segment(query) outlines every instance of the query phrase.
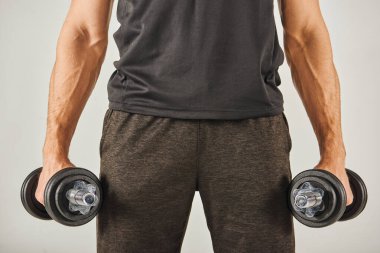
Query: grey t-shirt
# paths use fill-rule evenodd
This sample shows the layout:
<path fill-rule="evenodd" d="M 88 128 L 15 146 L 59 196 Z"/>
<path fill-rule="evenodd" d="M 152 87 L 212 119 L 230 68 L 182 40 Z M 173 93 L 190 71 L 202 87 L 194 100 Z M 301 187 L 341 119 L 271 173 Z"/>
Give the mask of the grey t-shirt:
<path fill-rule="evenodd" d="M 274 17 L 274 4 L 272 0 L 119 0 L 117 7 L 117 17 L 121 27 L 113 35 L 119 50 L 120 59 L 114 62 L 115 69 L 108 82 L 108 91 L 109 107 L 112 109 L 157 116 L 190 119 L 239 119 L 275 115 L 283 112 L 283 96 L 278 87 L 281 82 L 278 69 L 284 60 L 284 55 L 278 41 Z"/>

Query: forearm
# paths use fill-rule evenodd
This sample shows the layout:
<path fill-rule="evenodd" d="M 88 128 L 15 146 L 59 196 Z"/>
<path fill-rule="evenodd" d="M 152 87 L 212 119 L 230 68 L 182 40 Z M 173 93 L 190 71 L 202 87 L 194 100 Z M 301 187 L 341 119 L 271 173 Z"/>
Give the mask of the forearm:
<path fill-rule="evenodd" d="M 333 57 L 330 40 L 327 30 L 325 26 L 321 26 L 316 29 L 305 33 L 301 36 L 297 36 L 290 34 L 285 34 L 285 47 L 287 60 L 290 67 L 294 84 L 309 117 L 318 141 L 320 150 L 321 161 L 344 163 L 346 153 L 343 141 L 341 126 L 340 85 L 338 77 L 333 61 Z"/>
<path fill-rule="evenodd" d="M 80 116 L 97 80 L 105 54 L 107 45 L 107 36 L 101 36 L 96 38 L 90 37 L 88 32 L 76 28 L 68 23 L 63 26 L 58 40 L 56 54 L 56 60 L 51 74 L 49 90 L 47 123 L 46 136 L 43 151 L 44 158 L 48 156 L 68 157 L 69 147 Z"/>

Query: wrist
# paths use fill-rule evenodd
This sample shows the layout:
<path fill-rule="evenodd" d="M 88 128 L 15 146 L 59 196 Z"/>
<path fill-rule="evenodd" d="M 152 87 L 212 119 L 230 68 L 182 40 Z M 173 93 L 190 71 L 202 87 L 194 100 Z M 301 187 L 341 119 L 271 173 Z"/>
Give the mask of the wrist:
<path fill-rule="evenodd" d="M 320 152 L 320 159 L 323 160 L 333 160 L 344 161 L 346 158 L 346 153 L 345 149 L 325 149 Z"/>
<path fill-rule="evenodd" d="M 318 166 L 324 168 L 322 167 L 339 168 L 345 168 L 346 152 L 343 142 L 344 141 L 332 141 L 320 146 L 320 160 Z"/>
<path fill-rule="evenodd" d="M 51 171 L 55 171 L 58 169 L 60 169 L 70 167 L 75 167 L 75 165 L 71 162 L 67 156 L 58 154 L 48 153 L 50 154 L 44 154 L 43 157 L 43 166 L 46 170 Z"/>
<path fill-rule="evenodd" d="M 321 154 L 320 160 L 317 166 L 315 167 L 320 168 L 321 168 L 337 170 L 345 169 L 346 154 L 344 149 L 334 149 L 336 150 L 331 150 L 323 152 Z"/>
<path fill-rule="evenodd" d="M 321 159 L 337 159 L 344 160 L 346 157 L 346 152 L 344 144 L 342 139 L 335 139 L 328 141 L 324 141 L 319 145 L 320 147 L 320 153 Z"/>
<path fill-rule="evenodd" d="M 50 142 L 45 142 L 42 152 L 44 161 L 47 160 L 68 160 L 68 158 L 69 148 L 59 144 Z"/>

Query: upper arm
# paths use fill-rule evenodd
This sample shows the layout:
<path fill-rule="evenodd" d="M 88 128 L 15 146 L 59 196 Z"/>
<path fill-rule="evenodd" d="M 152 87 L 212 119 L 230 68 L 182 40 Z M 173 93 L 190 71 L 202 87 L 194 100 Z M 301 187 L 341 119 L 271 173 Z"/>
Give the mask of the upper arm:
<path fill-rule="evenodd" d="M 310 38 L 310 36 L 317 36 L 323 39 L 323 36 L 327 36 L 327 30 L 320 8 L 319 4 L 319 0 L 278 0 L 278 4 L 285 37 L 289 37 L 298 41 L 304 41 Z"/>
<path fill-rule="evenodd" d="M 79 37 L 86 40 L 91 46 L 96 45 L 100 43 L 107 43 L 109 24 L 112 11 L 113 0 L 72 0 L 61 31 L 66 31 L 66 35 L 67 34 L 73 38 Z"/>

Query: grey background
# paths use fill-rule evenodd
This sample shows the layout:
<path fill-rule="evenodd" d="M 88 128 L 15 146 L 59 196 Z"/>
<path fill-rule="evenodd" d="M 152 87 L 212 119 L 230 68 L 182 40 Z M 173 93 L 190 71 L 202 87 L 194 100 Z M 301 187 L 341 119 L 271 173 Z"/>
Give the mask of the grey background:
<path fill-rule="evenodd" d="M 55 57 L 55 48 L 58 35 L 69 5 L 70 1 L 50 1 L 0 0 L 0 157 L 2 162 L 0 181 L 0 252 L 68 252 L 76 250 L 83 252 L 95 252 L 95 220 L 82 227 L 71 228 L 52 222 L 38 220 L 27 214 L 20 203 L 19 192 L 23 180 L 28 173 L 42 163 L 41 151 L 44 139 L 47 108 L 48 84 Z M 380 4 L 377 0 L 359 1 L 330 0 L 321 2 L 324 16 L 330 32 L 334 53 L 335 62 L 341 83 L 343 133 L 347 151 L 347 167 L 359 172 L 366 182 L 370 196 L 367 208 L 357 219 L 320 229 L 312 229 L 301 225 L 295 220 L 297 252 L 380 252 L 380 221 L 377 215 L 380 205 L 376 198 L 380 193 L 378 182 L 380 174 L 378 169 L 379 119 L 379 64 L 380 54 L 378 48 L 380 44 L 378 9 Z M 74 164 L 91 169 L 95 173 L 99 173 L 99 161 L 98 148 L 101 132 L 102 120 L 108 104 L 106 90 L 107 81 L 113 70 L 112 62 L 118 58 L 117 48 L 113 41 L 112 34 L 119 27 L 115 16 L 116 4 L 115 4 L 110 28 L 108 52 L 96 87 L 81 117 L 72 142 L 70 157 Z M 289 121 L 293 144 L 291 158 L 293 175 L 316 164 L 319 157 L 316 139 L 301 102 L 293 86 L 288 66 L 286 62 L 280 69 L 282 80 L 281 88 L 285 99 L 285 110 Z M 212 245 L 199 196 L 196 192 L 190 219 L 182 248 L 184 253 L 197 252 L 212 253 Z M 276 16 L 278 31 L 282 43 L 282 29 L 276 4 Z"/>

